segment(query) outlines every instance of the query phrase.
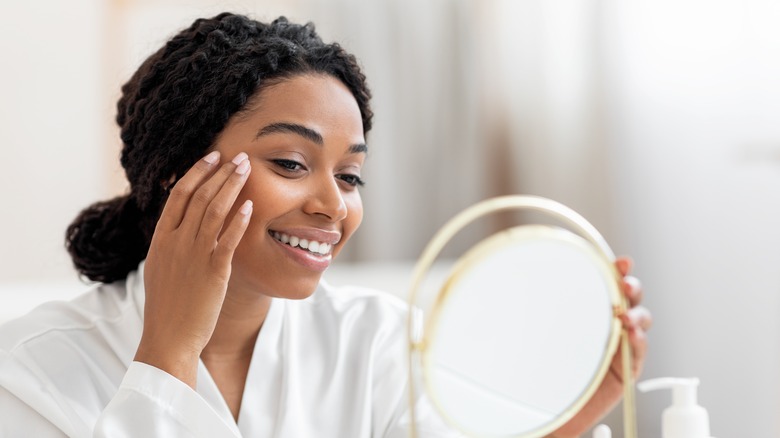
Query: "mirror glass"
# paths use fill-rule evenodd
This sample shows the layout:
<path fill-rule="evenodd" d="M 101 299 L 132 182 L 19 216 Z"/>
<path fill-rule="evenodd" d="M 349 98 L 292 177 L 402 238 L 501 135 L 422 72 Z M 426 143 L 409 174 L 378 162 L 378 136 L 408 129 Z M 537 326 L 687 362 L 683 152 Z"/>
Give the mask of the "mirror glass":
<path fill-rule="evenodd" d="M 442 289 L 426 323 L 425 332 L 426 344 L 422 355 L 423 377 L 427 393 L 444 419 L 469 436 L 494 437 L 541 436 L 562 425 L 581 407 L 602 379 L 617 345 L 619 324 L 613 316 L 613 306 L 618 300 L 617 284 L 609 262 L 583 238 L 564 229 L 543 225 L 524 225 L 502 231 L 480 242 L 459 259 Z"/>

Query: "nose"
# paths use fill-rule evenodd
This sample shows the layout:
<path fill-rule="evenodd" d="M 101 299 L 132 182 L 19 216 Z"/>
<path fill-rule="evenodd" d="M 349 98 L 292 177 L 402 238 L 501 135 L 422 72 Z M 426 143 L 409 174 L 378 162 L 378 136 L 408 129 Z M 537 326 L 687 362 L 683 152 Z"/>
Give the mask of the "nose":
<path fill-rule="evenodd" d="M 337 222 L 346 218 L 347 214 L 347 207 L 341 190 L 336 180 L 331 177 L 315 182 L 314 186 L 305 206 L 306 213 L 316 215 L 320 215 L 326 217 L 333 222 Z"/>

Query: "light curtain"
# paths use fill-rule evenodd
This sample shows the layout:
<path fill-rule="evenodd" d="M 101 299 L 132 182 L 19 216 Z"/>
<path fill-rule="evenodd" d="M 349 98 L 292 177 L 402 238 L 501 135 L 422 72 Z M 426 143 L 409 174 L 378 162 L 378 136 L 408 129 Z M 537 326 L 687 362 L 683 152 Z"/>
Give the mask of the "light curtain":
<path fill-rule="evenodd" d="M 605 118 L 598 33 L 599 9 L 595 1 L 480 1 L 474 0 L 384 1 L 342 0 L 334 1 L 303 1 L 297 6 L 301 16 L 314 21 L 325 38 L 340 41 L 360 58 L 374 92 L 375 126 L 368 139 L 370 154 L 365 173 L 368 184 L 363 191 L 366 212 L 363 224 L 344 259 L 360 261 L 416 258 L 437 228 L 457 212 L 482 199 L 495 195 L 526 193 L 551 197 L 574 207 L 601 228 L 610 225 L 609 176 L 604 129 Z M 506 219 L 477 224 L 449 249 L 451 254 L 497 226 L 506 224 Z"/>

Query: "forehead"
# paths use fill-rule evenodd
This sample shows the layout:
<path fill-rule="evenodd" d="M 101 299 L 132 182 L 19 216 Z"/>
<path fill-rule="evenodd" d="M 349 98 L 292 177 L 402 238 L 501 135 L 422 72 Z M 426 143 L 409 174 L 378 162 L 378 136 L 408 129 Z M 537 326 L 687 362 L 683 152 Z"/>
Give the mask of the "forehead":
<path fill-rule="evenodd" d="M 256 126 L 280 121 L 298 123 L 318 131 L 324 136 L 337 132 L 341 135 L 347 135 L 362 143 L 364 137 L 361 114 L 357 102 L 347 87 L 338 79 L 328 75 L 306 74 L 292 77 L 267 85 L 251 99 L 241 117 L 242 121 L 250 121 Z"/>

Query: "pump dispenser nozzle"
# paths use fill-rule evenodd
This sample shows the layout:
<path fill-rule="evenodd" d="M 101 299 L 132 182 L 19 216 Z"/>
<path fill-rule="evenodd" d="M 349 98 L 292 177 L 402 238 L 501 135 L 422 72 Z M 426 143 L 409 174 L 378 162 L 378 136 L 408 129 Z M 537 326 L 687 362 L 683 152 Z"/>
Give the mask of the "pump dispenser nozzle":
<path fill-rule="evenodd" d="M 697 388 L 700 381 L 696 378 L 658 378 L 637 383 L 637 388 L 642 392 L 670 388 L 673 392 L 673 402 L 671 406 L 664 410 L 662 418 L 662 438 L 710 438 L 709 419 L 707 411 L 697 404 Z"/>

